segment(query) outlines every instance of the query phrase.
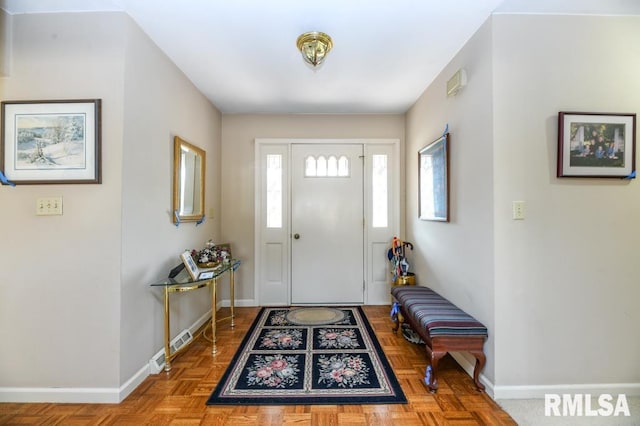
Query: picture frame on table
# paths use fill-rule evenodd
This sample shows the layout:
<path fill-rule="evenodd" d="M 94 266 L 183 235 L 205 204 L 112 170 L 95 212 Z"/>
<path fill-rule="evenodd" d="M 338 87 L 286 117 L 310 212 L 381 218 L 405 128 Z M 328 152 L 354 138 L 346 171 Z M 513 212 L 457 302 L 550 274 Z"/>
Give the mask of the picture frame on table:
<path fill-rule="evenodd" d="M 207 270 L 199 272 L 198 279 L 199 280 L 204 280 L 213 278 L 215 274 L 215 271 L 211 270 Z"/>
<path fill-rule="evenodd" d="M 559 112 L 558 121 L 558 144 L 557 177 L 623 178 L 632 176 L 635 169 L 636 131 L 636 114 L 626 113 L 563 112 Z"/>
<path fill-rule="evenodd" d="M 101 184 L 101 98 L 81 100 L 3 101 L 1 105 L 1 118 L 0 169 L 4 172 L 6 179 L 14 184 Z"/>
<path fill-rule="evenodd" d="M 204 280 L 211 279 L 215 276 L 216 271 L 212 269 L 200 269 L 197 265 L 191 254 L 191 252 L 187 250 L 180 255 L 182 261 L 192 280 Z"/>
<path fill-rule="evenodd" d="M 182 261 L 189 274 L 193 280 L 198 280 L 200 273 L 200 271 L 193 258 L 190 251 L 187 250 L 180 255 Z"/>
<path fill-rule="evenodd" d="M 449 207 L 449 167 L 450 145 L 450 133 L 445 133 L 441 137 L 419 150 L 418 154 L 419 192 L 418 197 L 419 219 L 423 220 L 449 222 L 450 218 Z"/>

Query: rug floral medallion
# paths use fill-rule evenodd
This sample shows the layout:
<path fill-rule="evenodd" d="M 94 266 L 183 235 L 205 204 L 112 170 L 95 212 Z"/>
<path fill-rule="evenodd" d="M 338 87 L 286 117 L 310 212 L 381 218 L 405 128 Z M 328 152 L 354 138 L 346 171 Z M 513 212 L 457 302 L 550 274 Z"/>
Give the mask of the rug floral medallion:
<path fill-rule="evenodd" d="M 340 322 L 323 325 L 302 325 L 290 322 L 286 315 L 292 308 L 262 308 L 230 365 L 207 402 L 208 405 L 238 405 L 343 404 L 375 404 L 406 403 L 406 399 L 362 309 L 358 306 L 337 308 L 345 313 Z"/>

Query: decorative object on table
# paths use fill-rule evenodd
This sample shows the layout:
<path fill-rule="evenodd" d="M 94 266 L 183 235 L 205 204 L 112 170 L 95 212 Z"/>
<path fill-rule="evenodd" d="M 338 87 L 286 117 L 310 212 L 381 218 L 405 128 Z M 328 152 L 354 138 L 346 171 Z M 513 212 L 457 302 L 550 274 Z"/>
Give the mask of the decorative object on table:
<path fill-rule="evenodd" d="M 339 307 L 344 313 L 344 319 L 334 324 L 302 326 L 288 322 L 287 315 L 292 308 L 265 307 L 261 310 L 240 346 L 231 363 L 208 400 L 206 405 L 286 405 L 317 404 L 402 404 L 407 402 L 393 371 L 361 307 Z"/>
<path fill-rule="evenodd" d="M 223 263 L 229 263 L 232 257 L 230 245 L 229 243 L 221 244 L 216 244 L 210 239 L 205 245 L 205 247 L 201 250 L 192 250 L 191 253 L 198 266 L 202 268 L 214 268 Z"/>
<path fill-rule="evenodd" d="M 421 149 L 418 154 L 419 164 L 419 219 L 425 220 L 449 222 L 449 169 L 450 135 L 447 131 L 438 139 Z"/>
<path fill-rule="evenodd" d="M 4 101 L 1 105 L 2 125 L 0 151 L 0 170 L 4 171 L 7 181 L 2 180 L 2 184 L 48 184 L 101 184 L 101 99 L 96 99 L 82 100 L 14 101 Z"/>
<path fill-rule="evenodd" d="M 180 264 L 173 268 L 168 275 L 168 278 L 174 278 L 185 268 L 185 264 L 184 263 L 180 263 Z"/>
<path fill-rule="evenodd" d="M 391 272 L 394 285 L 400 285 L 415 284 L 415 275 L 409 271 L 409 264 L 406 255 L 406 248 L 413 250 L 413 244 L 402 240 L 396 237 L 394 237 L 392 241 L 392 247 L 387 251 L 387 256 L 392 265 Z"/>
<path fill-rule="evenodd" d="M 184 251 L 180 256 L 180 257 L 191 277 L 194 280 L 198 279 L 200 273 L 199 269 L 194 260 L 190 251 Z"/>
<path fill-rule="evenodd" d="M 560 112 L 558 120 L 558 144 L 557 177 L 588 177 L 611 178 L 626 178 L 635 177 L 636 114 L 587 113 L 581 112 Z"/>
<path fill-rule="evenodd" d="M 203 271 L 199 272 L 198 279 L 199 280 L 207 280 L 213 278 L 215 274 L 215 271 L 213 270 L 205 270 L 207 271 Z"/>

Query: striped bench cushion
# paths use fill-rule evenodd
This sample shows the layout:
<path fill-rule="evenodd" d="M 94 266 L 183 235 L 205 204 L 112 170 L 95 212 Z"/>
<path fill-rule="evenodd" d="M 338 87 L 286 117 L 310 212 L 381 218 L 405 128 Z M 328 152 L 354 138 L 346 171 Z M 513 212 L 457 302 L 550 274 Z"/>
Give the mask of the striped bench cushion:
<path fill-rule="evenodd" d="M 429 336 L 450 335 L 461 335 L 484 336 L 488 335 L 487 329 L 484 325 L 440 295 L 429 288 L 421 286 L 396 286 L 392 288 L 391 293 L 404 309 L 407 314 L 411 316 L 428 331 Z"/>

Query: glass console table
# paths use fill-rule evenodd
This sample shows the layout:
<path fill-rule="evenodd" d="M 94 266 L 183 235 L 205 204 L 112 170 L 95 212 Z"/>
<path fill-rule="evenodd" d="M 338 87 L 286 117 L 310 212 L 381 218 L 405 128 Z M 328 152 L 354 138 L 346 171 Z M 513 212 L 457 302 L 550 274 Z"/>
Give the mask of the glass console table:
<path fill-rule="evenodd" d="M 234 302 L 234 273 L 240 265 L 240 260 L 233 259 L 229 263 L 225 263 L 214 269 L 213 277 L 205 280 L 193 280 L 185 269 L 173 278 L 168 278 L 162 281 L 156 282 L 151 284 L 152 287 L 160 287 L 164 289 L 164 337 L 165 371 L 171 371 L 171 361 L 189 345 L 185 345 L 176 350 L 173 354 L 170 351 L 170 342 L 171 338 L 170 329 L 170 293 L 178 293 L 185 292 L 211 286 L 212 290 L 212 295 L 211 299 L 212 313 L 211 323 L 212 331 L 212 353 L 214 356 L 217 352 L 216 341 L 216 326 L 217 322 L 229 319 L 231 320 L 231 327 L 235 327 Z M 218 281 L 227 273 L 229 273 L 230 299 L 230 316 L 222 318 L 217 318 L 216 312 L 217 300 L 217 287 Z"/>

